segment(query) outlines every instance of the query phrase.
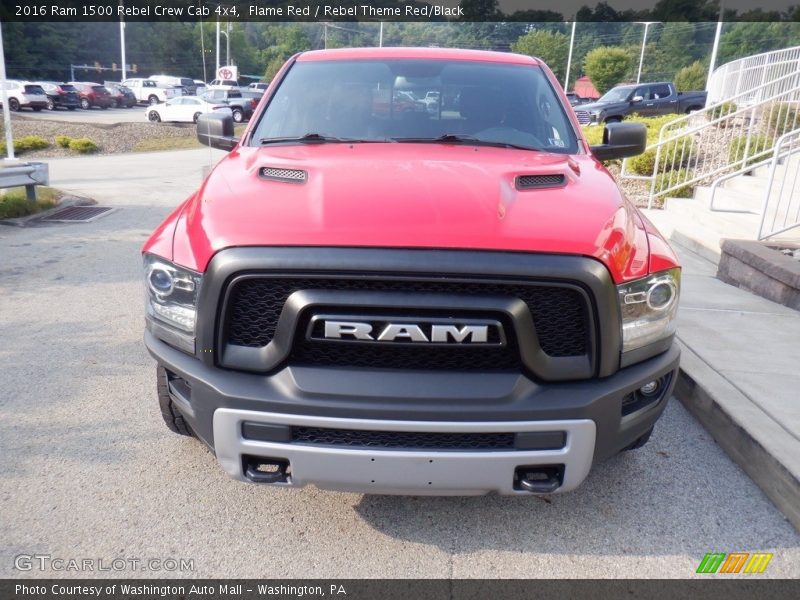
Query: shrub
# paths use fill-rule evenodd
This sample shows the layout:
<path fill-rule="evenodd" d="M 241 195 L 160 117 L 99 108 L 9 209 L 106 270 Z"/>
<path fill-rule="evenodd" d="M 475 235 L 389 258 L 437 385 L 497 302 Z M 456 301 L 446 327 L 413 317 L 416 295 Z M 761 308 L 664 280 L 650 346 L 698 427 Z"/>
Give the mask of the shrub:
<path fill-rule="evenodd" d="M 710 110 L 709 117 L 712 121 L 730 114 L 736 111 L 738 107 L 734 102 L 724 102 Z M 723 119 L 715 126 L 722 128 L 728 127 L 732 119 Z"/>
<path fill-rule="evenodd" d="M 751 136 L 748 154 L 752 157 L 760 153 L 771 149 L 775 140 L 768 136 Z M 732 140 L 729 149 L 729 161 L 733 163 L 744 159 L 747 146 L 747 136 L 740 136 Z M 754 158 L 749 158 L 746 162 L 747 166 L 757 163 L 767 158 L 767 154 Z"/>
<path fill-rule="evenodd" d="M 626 49 L 619 47 L 598 47 L 588 52 L 584 60 L 584 69 L 598 91 L 604 93 L 623 79 L 627 74 L 631 65 L 631 56 Z"/>
<path fill-rule="evenodd" d="M 657 175 L 655 189 L 657 191 L 679 184 L 683 181 L 690 179 L 693 175 L 691 171 L 687 169 L 678 169 Z M 667 193 L 667 197 L 680 198 L 689 198 L 694 196 L 694 185 L 686 185 L 677 188 Z"/>
<path fill-rule="evenodd" d="M 58 146 L 62 148 L 69 148 L 70 143 L 73 139 L 68 136 L 64 135 L 59 135 L 55 137 L 55 141 Z"/>
<path fill-rule="evenodd" d="M 683 92 L 693 90 L 700 90 L 705 89 L 706 79 L 706 69 L 700 61 L 696 61 L 690 65 L 682 68 L 677 72 L 674 78 L 674 82 L 676 87 L 679 92 Z"/>
<path fill-rule="evenodd" d="M 93 153 L 99 150 L 98 146 L 91 140 L 87 138 L 79 138 L 73 139 L 69 142 L 69 149 L 82 154 Z"/>
<path fill-rule="evenodd" d="M 687 138 L 680 138 L 672 142 L 661 147 L 660 162 L 658 172 L 662 173 L 669 170 L 676 169 L 687 166 L 689 152 L 691 145 Z M 654 171 L 657 149 L 650 149 L 642 154 L 629 159 L 628 164 L 630 170 L 639 175 L 652 175 Z"/>
<path fill-rule="evenodd" d="M 43 137 L 31 135 L 33 136 L 25 136 L 14 140 L 14 150 L 17 155 L 30 151 L 43 149 L 49 147 L 50 145 Z M 0 143 L 0 153 L 6 154 L 5 153 L 7 149 L 5 142 Z"/>
<path fill-rule="evenodd" d="M 604 127 L 595 125 L 596 126 L 582 126 L 583 132 L 589 145 L 597 145 L 602 144 L 603 137 Z"/>
<path fill-rule="evenodd" d="M 787 103 L 773 103 L 763 109 L 762 118 L 771 132 L 778 136 L 797 127 L 799 115 L 797 109 L 793 106 Z"/>

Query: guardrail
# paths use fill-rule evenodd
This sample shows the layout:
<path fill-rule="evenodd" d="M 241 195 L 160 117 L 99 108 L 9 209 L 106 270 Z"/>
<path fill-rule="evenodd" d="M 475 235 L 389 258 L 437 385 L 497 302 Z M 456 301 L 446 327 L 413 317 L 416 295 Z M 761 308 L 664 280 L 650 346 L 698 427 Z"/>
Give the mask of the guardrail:
<path fill-rule="evenodd" d="M 36 185 L 49 185 L 49 171 L 47 163 L 36 162 L 5 165 L 0 160 L 0 188 L 25 187 L 27 197 L 30 202 L 36 202 Z"/>
<path fill-rule="evenodd" d="M 787 89 L 785 76 L 800 71 L 800 46 L 798 46 L 750 56 L 726 63 L 715 70 L 709 81 L 707 103 L 711 104 L 739 96 L 739 105 L 748 105 L 783 92 Z M 791 100 L 800 101 L 800 93 Z"/>
<path fill-rule="evenodd" d="M 770 238 L 800 226 L 800 187 L 799 183 L 800 167 L 800 129 L 787 133 L 779 138 L 775 145 L 771 162 L 768 181 L 765 191 L 762 206 L 758 235 L 759 240 Z M 783 167 L 780 172 L 778 167 Z"/>
<path fill-rule="evenodd" d="M 735 172 L 745 172 L 761 161 L 768 161 L 777 138 L 800 127 L 800 69 L 774 81 L 708 106 L 702 110 L 674 119 L 661 128 L 658 141 L 646 148 L 652 158 L 652 167 L 646 166 L 647 171 L 636 174 L 629 172 L 630 159 L 623 161 L 622 177 L 650 181 L 647 203 L 650 209 L 656 201 L 672 194 L 683 195 L 696 184 L 709 185 L 718 177 L 724 177 Z M 754 94 L 761 98 L 758 102 L 739 104 L 744 100 L 753 100 Z M 766 89 L 782 91 L 771 95 L 765 95 Z"/>

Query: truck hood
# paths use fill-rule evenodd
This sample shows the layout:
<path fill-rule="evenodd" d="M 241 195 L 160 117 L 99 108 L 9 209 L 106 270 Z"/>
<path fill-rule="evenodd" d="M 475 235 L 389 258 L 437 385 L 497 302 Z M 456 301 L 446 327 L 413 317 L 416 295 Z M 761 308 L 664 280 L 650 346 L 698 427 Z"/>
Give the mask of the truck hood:
<path fill-rule="evenodd" d="M 319 144 L 237 148 L 221 160 L 178 217 L 173 246 L 175 262 L 202 272 L 215 252 L 233 246 L 316 246 L 474 249 L 585 255 L 601 259 L 617 282 L 646 275 L 648 266 L 648 239 L 636 210 L 625 200 L 608 172 L 592 157 L 462 145 L 387 143 Z M 564 183 L 555 187 L 518 190 L 515 178 L 522 175 L 563 175 Z M 265 179 L 260 172 L 266 167 L 306 171 L 304 183 Z"/>
<path fill-rule="evenodd" d="M 605 110 L 613 108 L 626 108 L 631 104 L 628 102 L 592 102 L 577 106 L 575 110 L 585 110 L 589 111 L 598 110 Z"/>

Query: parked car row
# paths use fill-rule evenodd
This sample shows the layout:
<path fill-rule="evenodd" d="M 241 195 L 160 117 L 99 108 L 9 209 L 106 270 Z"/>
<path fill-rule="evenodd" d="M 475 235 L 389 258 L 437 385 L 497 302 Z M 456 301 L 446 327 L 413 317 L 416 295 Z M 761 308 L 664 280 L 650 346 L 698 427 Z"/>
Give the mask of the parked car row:
<path fill-rule="evenodd" d="M 148 107 L 145 112 L 145 117 L 152 122 L 197 122 L 200 115 L 223 109 L 229 110 L 235 123 L 239 123 L 249 120 L 263 95 L 263 91 L 255 89 L 236 90 L 232 89 L 211 89 L 202 94 L 195 96 L 181 96 Z"/>
<path fill-rule="evenodd" d="M 44 109 L 53 110 L 63 108 L 69 110 L 99 108 L 128 108 L 141 104 L 152 106 L 164 104 L 181 97 L 197 98 L 208 104 L 223 104 L 231 109 L 235 122 L 241 122 L 249 119 L 269 83 L 259 82 L 240 88 L 236 80 L 214 80 L 208 85 L 201 81 L 188 78 L 163 75 L 155 75 L 148 78 L 128 78 L 121 82 L 107 81 L 103 83 L 75 81 L 71 82 L 7 80 L 3 83 L 8 97 L 9 108 L 13 111 L 28 109 L 38 112 Z M 153 113 L 161 120 L 171 120 L 160 116 L 161 112 L 172 115 L 172 110 Z M 192 111 L 176 111 L 180 116 Z M 146 112 L 147 117 L 151 120 L 150 112 Z M 183 106 L 182 102 L 174 106 Z"/>

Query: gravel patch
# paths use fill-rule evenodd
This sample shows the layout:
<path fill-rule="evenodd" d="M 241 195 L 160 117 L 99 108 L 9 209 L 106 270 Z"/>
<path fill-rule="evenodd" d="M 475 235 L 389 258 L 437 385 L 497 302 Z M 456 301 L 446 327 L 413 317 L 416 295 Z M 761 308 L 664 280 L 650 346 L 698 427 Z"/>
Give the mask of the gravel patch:
<path fill-rule="evenodd" d="M 154 138 L 182 138 L 195 136 L 195 126 L 191 124 L 170 124 L 145 122 L 139 123 L 98 124 L 84 123 L 75 123 L 38 119 L 30 119 L 14 115 L 12 125 L 15 138 L 31 135 L 41 136 L 52 145 L 46 149 L 24 152 L 24 159 L 29 159 L 79 156 L 74 152 L 55 145 L 55 136 L 64 135 L 74 138 L 89 138 L 99 146 L 99 154 L 112 154 L 129 152 L 141 141 Z"/>

